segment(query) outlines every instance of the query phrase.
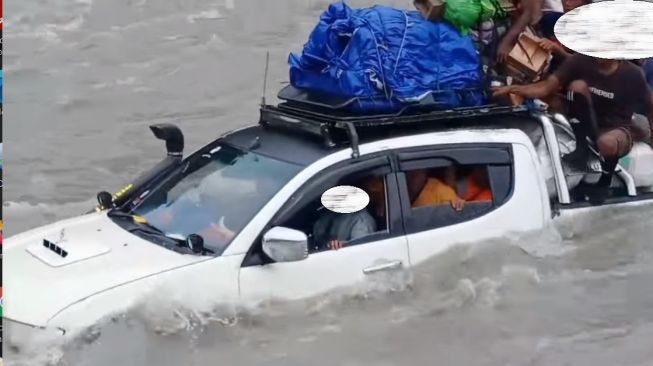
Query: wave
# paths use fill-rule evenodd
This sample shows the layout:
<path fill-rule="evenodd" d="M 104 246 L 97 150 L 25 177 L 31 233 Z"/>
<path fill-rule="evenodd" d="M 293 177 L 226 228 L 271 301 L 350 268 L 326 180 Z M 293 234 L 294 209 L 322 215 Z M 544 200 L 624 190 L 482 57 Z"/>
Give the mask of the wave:
<path fill-rule="evenodd" d="M 11 39 L 18 38 L 37 39 L 52 44 L 57 44 L 62 41 L 61 36 L 67 33 L 75 32 L 81 29 L 85 22 L 84 16 L 80 14 L 65 22 L 44 24 L 33 28 L 26 22 L 18 21 L 17 27 L 13 28 L 12 25 L 13 21 L 8 19 L 7 23 L 9 23 L 5 29 L 7 29 L 5 37 Z M 16 18 L 17 21 L 22 18 Z"/>
<path fill-rule="evenodd" d="M 364 282 L 300 301 L 270 299 L 254 304 L 226 302 L 222 294 L 209 290 L 216 287 L 214 278 L 171 277 L 148 293 L 129 310 L 98 323 L 66 345 L 56 345 L 44 348 L 51 355 L 63 355 L 57 365 L 131 365 L 154 364 L 162 366 L 183 363 L 208 365 L 225 358 L 240 364 L 259 364 L 277 356 L 280 364 L 301 365 L 314 352 L 338 352 L 348 345 L 343 340 L 351 340 L 361 349 L 397 349 L 390 356 L 386 353 L 354 353 L 371 364 L 392 356 L 404 361 L 409 348 L 416 348 L 423 356 L 443 347 L 453 338 L 470 346 L 521 350 L 524 346 L 531 350 L 527 357 L 546 357 L 547 350 L 595 341 L 605 343 L 614 338 L 629 336 L 618 318 L 605 320 L 607 305 L 617 301 L 604 296 L 588 297 L 584 291 L 610 291 L 618 293 L 626 278 L 634 287 L 645 286 L 651 278 L 652 248 L 647 239 L 651 229 L 639 220 L 644 212 L 634 210 L 621 215 L 610 214 L 581 224 L 582 228 L 591 232 L 567 239 L 552 227 L 549 232 L 513 235 L 477 243 L 462 243 L 412 269 L 370 277 Z M 482 352 L 470 353 L 454 349 L 456 364 L 477 364 L 483 356 Z M 604 229 L 617 235 L 628 235 L 633 238 L 619 241 L 619 248 L 594 239 L 606 235 Z M 10 203 L 14 211 L 26 214 L 53 208 L 48 206 Z M 653 301 L 653 297 L 642 288 L 637 298 L 629 297 L 629 309 L 635 309 L 632 304 Z M 647 306 L 628 315 L 635 319 L 651 312 Z M 554 246 L 556 250 L 542 251 L 545 246 Z M 512 360 L 523 360 L 518 351 Z M 116 348 L 122 349 L 119 356 L 113 356 Z M 145 347 L 154 352 L 142 353 Z M 343 350 L 338 359 L 348 354 Z M 290 354 L 297 362 L 289 362 Z"/>
<path fill-rule="evenodd" d="M 66 218 L 82 214 L 93 208 L 97 203 L 93 200 L 85 200 L 87 201 L 74 202 L 62 204 L 36 203 L 4 201 L 3 206 L 4 230 L 5 237 L 9 237 L 12 235 Z"/>
<path fill-rule="evenodd" d="M 215 279 L 199 278 L 191 280 L 180 277 L 166 282 L 144 295 L 137 305 L 126 312 L 107 319 L 90 328 L 69 344 L 53 346 L 49 354 L 72 353 L 72 355 L 84 353 L 83 349 L 96 349 L 119 340 L 112 337 L 136 333 L 152 342 L 158 339 L 183 339 L 184 344 L 200 339 L 210 332 L 236 337 L 238 342 L 249 342 L 251 333 L 270 332 L 284 323 L 297 333 L 300 342 L 310 344 L 330 335 L 352 331 L 347 319 L 361 317 L 360 311 L 388 326 L 397 326 L 417 319 L 438 317 L 472 307 L 491 308 L 501 302 L 502 291 L 538 285 L 540 279 L 536 269 L 527 263 L 528 257 L 512 243 L 497 239 L 495 243 L 484 243 L 482 248 L 471 244 L 456 247 L 413 270 L 371 276 L 367 281 L 304 300 L 294 301 L 271 299 L 255 304 L 225 303 L 222 295 L 206 290 L 213 287 Z M 30 212 L 35 208 L 28 206 L 22 208 Z M 503 254 L 491 256 L 496 250 Z"/>

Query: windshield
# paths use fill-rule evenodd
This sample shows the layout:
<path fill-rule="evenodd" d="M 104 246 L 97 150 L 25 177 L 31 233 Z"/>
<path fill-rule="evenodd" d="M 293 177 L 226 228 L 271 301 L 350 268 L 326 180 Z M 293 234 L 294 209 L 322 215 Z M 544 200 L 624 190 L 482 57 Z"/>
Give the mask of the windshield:
<path fill-rule="evenodd" d="M 264 205 L 296 174 L 301 170 L 300 166 L 242 150 L 226 145 L 216 145 L 192 157 L 176 172 L 154 189 L 141 195 L 142 201 L 136 203 L 130 213 L 144 217 L 150 225 L 155 227 L 170 237 L 186 238 L 191 234 L 198 234 L 203 238 L 205 247 L 220 255 L 233 239 Z"/>

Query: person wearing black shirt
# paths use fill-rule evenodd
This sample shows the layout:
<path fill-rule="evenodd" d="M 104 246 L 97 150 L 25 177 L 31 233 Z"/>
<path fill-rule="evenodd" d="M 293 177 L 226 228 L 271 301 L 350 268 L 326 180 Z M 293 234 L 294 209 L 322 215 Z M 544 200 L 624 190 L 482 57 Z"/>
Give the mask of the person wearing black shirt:
<path fill-rule="evenodd" d="M 572 124 L 575 130 L 577 143 L 576 151 L 572 155 L 572 159 L 586 158 L 588 147 L 586 141 L 588 137 L 594 141 L 603 159 L 602 166 L 603 173 L 599 181 L 590 191 L 590 200 L 595 203 L 603 203 L 609 192 L 609 188 L 618 160 L 629 153 L 635 141 L 644 141 L 649 135 L 633 122 L 633 113 L 643 104 L 648 112 L 649 123 L 653 124 L 653 97 L 640 68 L 627 61 L 600 59 L 580 54 L 574 54 L 567 58 L 563 64 L 551 75 L 543 81 L 527 85 L 515 85 L 496 88 L 494 92 L 495 96 L 514 94 L 529 98 L 544 98 L 553 94 L 562 89 L 566 91 L 568 100 L 567 112 L 570 117 L 577 119 L 579 123 Z"/>

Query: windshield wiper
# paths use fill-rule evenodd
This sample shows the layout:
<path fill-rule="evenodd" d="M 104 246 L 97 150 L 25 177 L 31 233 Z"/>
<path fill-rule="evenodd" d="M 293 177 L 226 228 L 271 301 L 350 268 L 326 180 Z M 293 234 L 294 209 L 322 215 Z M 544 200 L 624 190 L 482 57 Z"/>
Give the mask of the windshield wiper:
<path fill-rule="evenodd" d="M 136 215 L 115 209 L 108 212 L 107 215 L 112 218 L 129 219 L 135 226 L 126 230 L 131 233 L 138 232 L 148 235 L 154 236 L 174 243 L 178 247 L 190 249 L 188 244 L 185 240 L 169 236 L 165 232 L 146 221 L 140 220 L 138 221 L 134 219 Z M 214 253 L 211 249 L 203 248 L 205 252 Z"/>
<path fill-rule="evenodd" d="M 146 228 L 151 232 L 158 235 L 166 235 L 163 231 L 143 219 L 141 220 L 137 220 L 138 215 L 136 215 L 115 209 L 113 209 L 107 213 L 107 216 L 113 218 L 118 218 L 130 220 L 136 226 L 133 228 L 128 230 L 130 232 L 143 229 L 144 226 Z M 178 239 L 172 238 L 168 238 L 175 240 L 180 240 Z"/>
<path fill-rule="evenodd" d="M 134 216 L 135 215 L 120 210 L 116 208 L 115 208 L 108 211 L 107 216 L 113 218 L 118 218 L 131 219 L 133 222 Z"/>
<path fill-rule="evenodd" d="M 146 232 L 152 234 L 162 236 L 180 243 L 183 243 L 183 240 L 176 238 L 168 236 L 165 232 L 149 223 L 145 222 L 141 222 L 133 221 L 138 225 L 133 228 L 128 230 L 129 232 L 140 231 Z"/>
<path fill-rule="evenodd" d="M 135 225 L 131 228 L 126 230 L 132 233 L 138 231 L 148 234 L 168 239 L 175 242 L 178 246 L 185 246 L 185 241 L 175 238 L 168 236 L 165 232 L 144 220 L 137 220 L 135 215 L 125 212 L 117 210 L 113 210 L 108 213 L 108 217 L 115 218 L 126 219 L 131 221 Z"/>

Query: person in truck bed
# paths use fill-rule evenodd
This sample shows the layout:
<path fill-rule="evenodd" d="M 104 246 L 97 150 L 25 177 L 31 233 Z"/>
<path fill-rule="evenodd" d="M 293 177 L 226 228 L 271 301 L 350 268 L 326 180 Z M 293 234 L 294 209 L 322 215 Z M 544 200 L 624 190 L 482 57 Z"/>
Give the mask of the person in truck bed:
<path fill-rule="evenodd" d="M 419 11 L 424 18 L 429 20 L 436 21 L 441 20 L 444 12 L 444 0 L 414 0 L 413 4 L 415 8 Z"/>
<path fill-rule="evenodd" d="M 568 49 L 559 42 L 555 36 L 553 29 L 558 19 L 564 14 L 562 12 L 556 16 L 552 17 L 553 23 L 548 27 L 552 33 L 543 34 L 545 38 L 539 43 L 541 47 L 546 50 L 552 52 L 554 58 L 551 66 L 548 70 L 554 71 L 562 61 L 574 53 L 573 51 Z M 567 13 L 579 7 L 586 5 L 591 4 L 593 0 L 563 0 L 562 3 L 564 13 Z"/>
<path fill-rule="evenodd" d="M 569 159 L 573 162 L 586 162 L 589 147 L 586 142 L 588 137 L 595 142 L 602 157 L 602 167 L 603 173 L 597 184 L 590 189 L 588 193 L 591 202 L 601 204 L 607 196 L 614 172 L 619 159 L 629 153 L 635 140 L 644 140 L 647 134 L 633 123 L 633 115 L 638 106 L 645 105 L 648 112 L 649 121 L 653 123 L 653 98 L 642 72 L 636 65 L 626 61 L 599 59 L 580 54 L 573 54 L 553 74 L 543 81 L 527 85 L 515 85 L 497 88 L 493 91 L 495 96 L 514 94 L 529 98 L 546 98 L 562 88 L 567 91 L 567 114 L 580 122 L 572 124 L 576 137 L 576 149 Z"/>
<path fill-rule="evenodd" d="M 653 57 L 641 61 L 641 66 L 650 89 L 653 90 Z"/>
<path fill-rule="evenodd" d="M 498 62 L 504 62 L 516 43 L 520 34 L 529 27 L 533 28 L 541 35 L 552 35 L 555 22 L 563 11 L 563 6 L 561 0 L 513 0 L 517 9 L 516 15 L 511 22 L 512 23 L 501 39 L 497 48 L 496 57 Z"/>

